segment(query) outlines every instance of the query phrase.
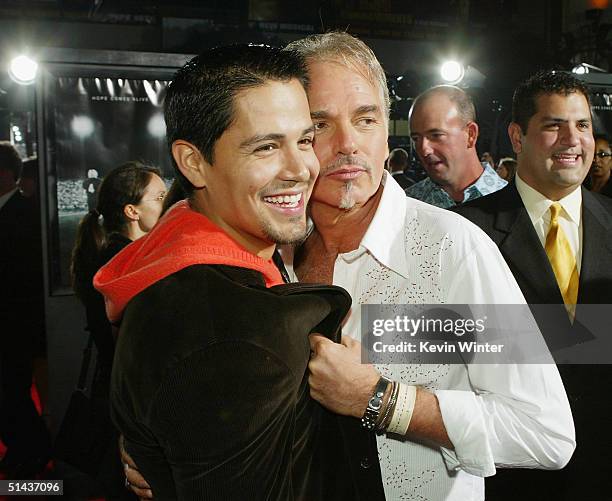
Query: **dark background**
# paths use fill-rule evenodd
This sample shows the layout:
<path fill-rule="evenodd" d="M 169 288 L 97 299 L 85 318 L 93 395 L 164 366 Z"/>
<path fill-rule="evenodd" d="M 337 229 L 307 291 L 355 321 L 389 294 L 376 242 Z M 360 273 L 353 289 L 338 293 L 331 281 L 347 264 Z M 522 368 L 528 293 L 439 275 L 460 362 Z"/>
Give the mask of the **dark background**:
<path fill-rule="evenodd" d="M 429 86 L 439 83 L 438 66 L 443 60 L 453 56 L 472 68 L 462 84 L 475 99 L 480 129 L 479 152 L 491 151 L 496 159 L 511 154 L 506 130 L 509 119 L 512 91 L 518 81 L 540 68 L 571 69 L 576 63 L 588 63 L 609 72 L 612 68 L 612 14 L 609 0 L 303 0 L 296 2 L 277 0 L 0 0 L 0 140 L 13 138 L 10 127 L 19 125 L 24 139 L 17 145 L 23 157 L 38 155 L 40 184 L 46 277 L 46 316 L 49 368 L 49 392 L 48 411 L 50 426 L 56 431 L 78 374 L 81 351 L 86 341 L 83 310 L 72 294 L 58 295 L 53 289 L 52 269 L 57 236 L 58 202 L 57 178 L 82 176 L 82 164 L 72 170 L 69 161 L 54 171 L 55 153 L 65 151 L 48 129 L 39 85 L 16 86 L 4 71 L 12 57 L 24 51 L 41 61 L 41 72 L 50 71 L 44 63 L 69 54 L 71 77 L 96 77 L 103 67 L 108 78 L 146 78 L 135 74 L 148 67 L 146 79 L 166 79 L 170 67 L 181 66 L 187 54 L 195 54 L 208 47 L 227 43 L 250 42 L 281 45 L 311 33 L 343 28 L 363 39 L 375 52 L 387 72 L 393 98 L 389 145 L 410 148 L 407 120 L 411 99 Z M 97 133 L 85 155 L 104 172 L 98 152 L 104 147 L 110 164 L 132 158 L 120 158 L 124 153 L 155 161 L 162 155 L 132 135 L 135 150 L 123 150 L 129 126 L 113 121 Z M 599 86 L 599 107 L 610 116 L 612 86 Z M 125 76 L 107 68 L 120 63 Z M 66 76 L 57 66 L 51 75 Z M 143 120 L 147 120 L 151 110 L 143 110 Z M 166 68 L 156 74 L 155 66 Z M 68 249 L 72 242 L 62 242 Z"/>

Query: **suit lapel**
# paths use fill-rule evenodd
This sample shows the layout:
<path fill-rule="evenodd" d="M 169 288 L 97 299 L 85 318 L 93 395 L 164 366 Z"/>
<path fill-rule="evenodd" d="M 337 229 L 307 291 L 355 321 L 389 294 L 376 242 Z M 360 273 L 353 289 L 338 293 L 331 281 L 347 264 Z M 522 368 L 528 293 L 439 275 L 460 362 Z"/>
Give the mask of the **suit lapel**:
<path fill-rule="evenodd" d="M 595 196 L 584 188 L 582 193 L 583 201 L 582 217 L 583 231 L 582 257 L 578 299 L 578 303 L 612 303 L 612 215 L 606 210 Z"/>
<path fill-rule="evenodd" d="M 533 304 L 562 304 L 563 300 L 557 285 L 555 277 L 543 247 L 539 239 L 514 183 L 504 189 L 494 224 L 496 230 L 505 234 L 499 244 L 500 249 L 517 280 L 528 303 Z"/>

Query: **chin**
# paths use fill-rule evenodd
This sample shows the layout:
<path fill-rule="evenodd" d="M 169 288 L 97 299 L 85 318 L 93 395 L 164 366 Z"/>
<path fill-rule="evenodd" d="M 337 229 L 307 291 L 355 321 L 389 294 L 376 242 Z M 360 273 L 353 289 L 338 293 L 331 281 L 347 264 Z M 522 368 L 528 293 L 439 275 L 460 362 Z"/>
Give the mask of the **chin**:
<path fill-rule="evenodd" d="M 264 233 L 270 240 L 279 245 L 283 245 L 300 243 L 306 238 L 307 230 L 307 226 L 305 221 L 300 221 L 302 222 L 293 224 L 291 228 L 285 228 L 273 227 L 267 224 L 264 228 Z"/>

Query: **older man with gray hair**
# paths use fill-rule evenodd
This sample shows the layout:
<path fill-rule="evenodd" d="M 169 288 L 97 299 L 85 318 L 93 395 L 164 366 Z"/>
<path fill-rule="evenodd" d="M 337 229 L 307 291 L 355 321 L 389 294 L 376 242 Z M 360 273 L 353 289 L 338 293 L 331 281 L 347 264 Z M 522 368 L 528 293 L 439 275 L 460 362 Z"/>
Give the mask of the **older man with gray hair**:
<path fill-rule="evenodd" d="M 300 39 L 288 46 L 305 56 L 311 83 L 307 94 L 316 131 L 315 150 L 322 168 L 309 206 L 314 227 L 303 245 L 292 254 L 284 255 L 289 270 L 301 281 L 331 283 L 344 286 L 353 297 L 353 309 L 345 323 L 343 344 L 335 344 L 313 335 L 310 384 L 313 397 L 336 413 L 367 420 L 375 391 L 380 387 L 383 374 L 392 382 L 386 385 L 386 399 L 395 387 L 404 407 L 402 411 L 396 406 L 391 424 L 378 422 L 377 448 L 362 467 L 368 468 L 378 455 L 387 499 L 471 500 L 484 499 L 484 477 L 494 474 L 496 466 L 556 469 L 567 463 L 575 446 L 571 412 L 555 365 L 425 365 L 421 364 L 372 366 L 361 364 L 360 304 L 493 304 L 524 303 L 524 298 L 496 246 L 478 228 L 452 213 L 410 198 L 384 170 L 387 147 L 389 101 L 384 72 L 372 51 L 364 43 L 345 33 L 329 33 Z"/>

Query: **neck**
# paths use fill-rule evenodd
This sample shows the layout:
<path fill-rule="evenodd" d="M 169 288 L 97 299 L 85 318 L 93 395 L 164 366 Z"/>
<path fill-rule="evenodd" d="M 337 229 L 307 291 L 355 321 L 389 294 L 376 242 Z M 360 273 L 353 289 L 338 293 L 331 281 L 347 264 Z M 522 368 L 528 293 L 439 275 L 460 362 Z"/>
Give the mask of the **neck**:
<path fill-rule="evenodd" d="M 379 204 L 383 189 L 382 183 L 375 194 L 362 205 L 357 205 L 350 209 L 346 210 L 313 201 L 310 207 L 310 213 L 316 229 L 311 236 L 320 240 L 327 253 L 334 254 L 349 252 L 358 248 L 360 243 L 368 228 L 375 214 Z"/>
<path fill-rule="evenodd" d="M 538 192 L 549 200 L 555 202 L 561 200 L 581 186 L 579 184 L 571 185 L 563 188 L 557 185 L 539 183 L 538 180 L 529 175 L 529 168 L 524 165 L 522 172 L 520 170 L 520 163 L 517 169 L 516 177 L 518 177 L 527 185 Z"/>
<path fill-rule="evenodd" d="M 145 232 L 141 230 L 139 226 L 137 221 L 131 221 L 125 231 L 122 232 L 123 235 L 132 241 L 137 240 L 146 234 Z"/>
<path fill-rule="evenodd" d="M 470 158 L 466 166 L 461 171 L 462 173 L 460 178 L 453 184 L 444 185 L 443 188 L 454 201 L 462 202 L 464 198 L 464 191 L 476 182 L 484 172 L 484 168 L 478 159 L 475 154 L 470 156 Z"/>
<path fill-rule="evenodd" d="M 225 232 L 231 238 L 237 242 L 241 246 L 251 253 L 263 259 L 268 260 L 272 258 L 276 245 L 275 243 L 263 240 L 252 235 L 238 231 L 234 228 L 226 223 L 213 212 L 207 209 L 206 203 L 202 197 L 198 197 L 196 192 L 195 196 L 190 199 L 190 205 L 192 209 L 207 217 L 211 221 Z"/>

